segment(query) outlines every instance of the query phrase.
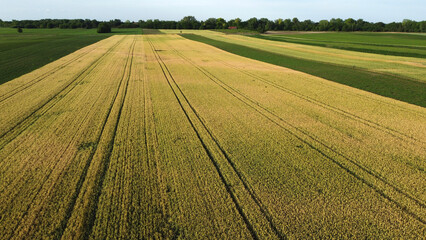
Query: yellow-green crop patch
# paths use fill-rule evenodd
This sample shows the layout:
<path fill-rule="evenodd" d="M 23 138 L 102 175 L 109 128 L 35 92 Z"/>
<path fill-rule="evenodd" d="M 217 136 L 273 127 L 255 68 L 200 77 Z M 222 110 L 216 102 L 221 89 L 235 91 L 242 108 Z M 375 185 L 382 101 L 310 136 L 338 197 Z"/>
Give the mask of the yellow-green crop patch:
<path fill-rule="evenodd" d="M 182 34 L 194 34 L 207 37 L 215 40 L 238 44 L 279 54 L 310 60 L 358 68 L 366 69 L 374 72 L 401 75 L 401 76 L 410 78 L 414 80 L 425 82 L 426 80 L 425 70 L 426 66 L 426 59 L 422 58 L 417 58 L 394 56 L 367 53 L 328 48 L 291 43 L 273 41 L 238 35 L 232 35 L 206 30 L 183 30 Z M 160 30 L 166 33 L 180 33 L 180 31 L 172 30 Z"/>
<path fill-rule="evenodd" d="M 398 33 L 384 33 L 358 32 L 354 33 L 342 32 L 326 32 L 326 33 L 304 34 L 261 34 L 253 35 L 253 37 L 277 41 L 296 43 L 300 44 L 348 50 L 355 51 L 388 55 L 412 57 L 425 58 L 426 56 L 426 34 Z"/>
<path fill-rule="evenodd" d="M 183 33 L 182 36 L 188 39 L 205 43 L 226 51 L 245 57 L 289 68 L 353 87 L 373 93 L 425 107 L 426 105 L 426 83 L 422 80 L 426 72 L 426 68 L 422 64 L 409 61 L 398 61 L 394 60 L 391 62 L 383 61 L 379 65 L 384 69 L 376 69 L 367 65 L 368 61 L 371 61 L 365 53 L 363 57 L 358 59 L 363 65 L 349 65 L 344 63 L 348 56 L 344 54 L 333 54 L 333 62 L 321 57 L 325 55 L 329 54 L 327 48 L 319 48 L 306 55 L 306 51 L 303 45 L 288 46 L 284 42 L 282 46 L 275 46 L 276 48 L 268 48 L 268 44 L 274 44 L 274 41 L 257 39 L 258 44 L 254 45 L 245 41 L 248 37 L 243 37 L 241 42 L 237 38 L 230 40 L 227 35 L 202 31 L 192 31 L 191 34 Z M 416 74 L 416 79 L 408 76 L 408 72 Z M 384 71 L 385 68 L 395 72 L 394 74 Z M 289 47 L 293 48 L 294 53 L 285 49 Z M 387 57 L 383 55 L 376 55 L 375 58 Z M 346 54 L 352 54 L 349 50 Z M 410 67 L 403 66 L 408 64 Z"/>
<path fill-rule="evenodd" d="M 78 239 L 215 239 L 400 238 L 413 239 L 423 237 L 426 230 L 426 164 L 426 108 L 383 97 L 300 72 L 234 55 L 210 46 L 170 34 L 143 35 L 113 36 L 0 86 L 0 227 L 2 236 L 7 239 L 33 238 Z"/>

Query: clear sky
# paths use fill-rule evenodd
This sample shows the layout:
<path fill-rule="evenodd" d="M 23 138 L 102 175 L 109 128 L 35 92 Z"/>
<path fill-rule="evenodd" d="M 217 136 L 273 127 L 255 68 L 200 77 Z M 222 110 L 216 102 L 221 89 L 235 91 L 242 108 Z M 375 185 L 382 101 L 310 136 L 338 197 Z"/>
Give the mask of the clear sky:
<path fill-rule="evenodd" d="M 280 18 L 291 18 L 296 17 L 300 20 L 310 19 L 316 21 L 324 19 L 339 18 L 345 19 L 350 17 L 356 19 L 361 18 L 367 21 L 376 22 L 380 21 L 385 23 L 407 19 L 419 21 L 426 20 L 426 0 L 354 0 L 350 1 L 340 0 L 258 0 L 212 0 L 208 1 L 202 0 L 183 0 L 179 1 L 149 0 L 0 0 L 0 19 L 7 20 L 41 19 L 46 18 L 87 19 L 108 20 L 117 18 L 124 21 L 129 20 L 133 21 L 150 19 L 171 20 L 178 20 L 189 15 L 194 16 L 199 20 L 204 20 L 210 17 L 222 17 L 227 20 L 238 17 L 244 20 L 254 17 L 265 17 L 272 20 Z"/>

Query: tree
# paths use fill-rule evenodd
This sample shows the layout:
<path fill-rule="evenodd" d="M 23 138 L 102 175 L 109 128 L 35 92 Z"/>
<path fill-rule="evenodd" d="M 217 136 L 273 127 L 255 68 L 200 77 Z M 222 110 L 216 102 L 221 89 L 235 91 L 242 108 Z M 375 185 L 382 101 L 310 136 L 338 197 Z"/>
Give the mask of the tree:
<path fill-rule="evenodd" d="M 402 32 L 402 23 L 390 22 L 392 23 L 386 24 L 386 26 L 384 30 L 384 31 L 391 32 Z"/>
<path fill-rule="evenodd" d="M 343 27 L 344 23 L 342 19 L 338 18 L 337 19 L 333 18 L 329 21 L 329 30 L 334 31 L 341 31 Z"/>
<path fill-rule="evenodd" d="M 225 20 L 222 18 L 217 18 L 216 21 L 216 27 L 214 28 L 219 29 L 225 29 L 227 28 L 226 24 L 227 25 Z"/>
<path fill-rule="evenodd" d="M 110 26 L 114 27 L 118 27 L 118 26 L 122 25 L 122 21 L 119 19 L 113 19 L 115 20 L 110 20 Z"/>
<path fill-rule="evenodd" d="M 423 22 L 419 22 L 419 30 L 422 32 L 426 32 L 426 21 L 421 21 Z"/>
<path fill-rule="evenodd" d="M 258 20 L 257 28 L 256 30 L 261 33 L 263 33 L 269 30 L 270 30 L 271 27 L 273 27 L 273 21 L 271 24 L 269 20 L 265 18 L 262 18 Z"/>
<path fill-rule="evenodd" d="M 268 20 L 265 26 L 265 31 L 273 30 L 275 27 L 275 23 L 271 21 Z"/>
<path fill-rule="evenodd" d="M 92 28 L 97 28 L 99 23 L 97 20 L 92 20 L 91 23 Z"/>
<path fill-rule="evenodd" d="M 146 28 L 150 29 L 154 28 L 154 24 L 153 20 L 150 19 L 145 22 L 145 26 L 142 28 Z"/>
<path fill-rule="evenodd" d="M 204 23 L 204 29 L 215 29 L 216 27 L 216 18 L 211 18 L 207 19 Z"/>
<path fill-rule="evenodd" d="M 198 22 L 194 16 L 185 16 L 179 23 L 179 27 L 183 29 L 199 29 L 200 27 L 200 23 Z"/>
<path fill-rule="evenodd" d="M 382 22 L 376 22 L 378 23 L 374 23 L 373 26 L 373 31 L 378 32 L 382 32 L 384 30 L 385 26 L 386 25 Z"/>
<path fill-rule="evenodd" d="M 365 28 L 366 22 L 362 19 L 358 19 L 355 24 L 355 29 L 353 30 L 358 31 L 366 31 L 366 26 Z"/>
<path fill-rule="evenodd" d="M 284 20 L 280 18 L 276 20 L 275 21 L 275 29 L 273 30 L 283 30 L 284 28 Z"/>
<path fill-rule="evenodd" d="M 247 28 L 250 30 L 256 30 L 258 26 L 258 19 L 255 17 L 251 18 L 247 21 Z"/>
<path fill-rule="evenodd" d="M 349 18 L 344 21 L 344 25 L 342 30 L 345 31 L 354 31 L 354 29 L 356 21 L 354 20 L 355 19 Z"/>
<path fill-rule="evenodd" d="M 292 30 L 292 21 L 289 19 L 285 19 L 283 23 L 284 27 L 283 26 L 283 30 L 289 31 Z"/>
<path fill-rule="evenodd" d="M 236 27 L 235 20 L 236 19 L 232 19 L 227 21 L 227 26 L 230 27 Z"/>
<path fill-rule="evenodd" d="M 325 31 L 329 30 L 329 21 L 327 20 L 321 20 L 320 22 L 319 20 L 318 29 L 320 31 Z"/>
<path fill-rule="evenodd" d="M 292 19 L 293 26 L 291 30 L 299 31 L 300 29 L 300 23 L 298 19 L 298 17 L 297 19 L 296 17 Z"/>
<path fill-rule="evenodd" d="M 241 29 L 241 24 L 242 20 L 240 18 L 236 18 L 234 21 L 235 26 L 239 29 L 240 27 Z"/>
<path fill-rule="evenodd" d="M 264 18 L 253 18 L 243 21 L 240 18 L 232 19 L 228 21 L 222 18 L 210 18 L 201 22 L 197 20 L 192 16 L 188 16 L 179 21 L 166 21 L 157 19 L 135 22 L 128 20 L 123 22 L 119 19 L 111 20 L 107 22 L 111 27 L 128 28 L 139 27 L 143 28 L 168 29 L 175 29 L 179 28 L 192 29 L 225 29 L 229 27 L 236 27 L 239 29 L 244 29 L 262 32 L 269 30 L 300 31 L 313 31 L 317 30 L 326 31 L 357 31 L 412 32 L 426 32 L 426 21 L 417 21 L 406 19 L 400 22 L 383 23 L 381 22 L 368 22 L 361 19 L 355 20 L 351 18 L 344 20 L 337 18 L 315 22 L 308 20 L 300 21 L 296 18 L 290 19 L 277 19 L 274 21 Z M 88 19 L 52 19 L 30 20 L 17 20 L 5 21 L 0 19 L 0 27 L 19 28 L 59 28 L 63 29 L 78 28 L 97 28 L 100 22 Z"/>
<path fill-rule="evenodd" d="M 100 33 L 109 33 L 111 32 L 111 28 L 110 24 L 106 23 L 101 23 L 98 25 L 97 32 Z"/>
<path fill-rule="evenodd" d="M 417 22 L 407 19 L 404 19 L 402 22 L 403 31 L 408 32 L 419 32 L 421 31 L 420 26 L 420 24 L 417 24 Z"/>
<path fill-rule="evenodd" d="M 301 23 L 302 27 L 302 30 L 305 31 L 310 31 L 314 30 L 314 29 L 316 26 L 314 22 L 310 20 L 306 20 Z"/>
<path fill-rule="evenodd" d="M 153 24 L 153 28 L 156 29 L 160 29 L 161 27 L 161 23 L 159 19 L 154 19 Z"/>

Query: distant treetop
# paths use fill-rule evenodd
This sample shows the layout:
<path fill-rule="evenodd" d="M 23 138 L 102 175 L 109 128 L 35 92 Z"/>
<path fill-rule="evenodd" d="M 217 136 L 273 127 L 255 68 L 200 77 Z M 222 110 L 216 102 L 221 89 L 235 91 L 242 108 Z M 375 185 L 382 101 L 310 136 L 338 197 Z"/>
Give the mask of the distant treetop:
<path fill-rule="evenodd" d="M 134 22 L 128 20 L 123 22 L 119 19 L 101 22 L 96 20 L 84 19 L 52 19 L 30 20 L 20 20 L 4 21 L 0 20 L 0 27 L 47 28 L 98 28 L 99 23 L 107 23 L 114 28 L 139 28 L 158 29 L 223 29 L 234 28 L 264 32 L 269 30 L 286 31 L 360 31 L 383 32 L 426 32 L 426 21 L 417 22 L 405 18 L 402 22 L 394 22 L 386 24 L 382 22 L 368 22 L 361 19 L 357 20 L 350 18 L 344 20 L 339 18 L 333 18 L 329 20 L 323 20 L 316 22 L 309 20 L 300 21 L 298 18 L 289 19 L 291 18 L 284 19 L 280 18 L 273 21 L 266 18 L 251 18 L 245 21 L 238 18 L 232 19 L 227 21 L 222 18 L 210 18 L 206 20 L 199 21 L 193 16 L 187 16 L 179 21 L 166 21 L 158 19 Z"/>
<path fill-rule="evenodd" d="M 97 33 L 111 33 L 111 27 L 109 23 L 105 23 L 103 22 L 99 24 L 97 28 Z"/>

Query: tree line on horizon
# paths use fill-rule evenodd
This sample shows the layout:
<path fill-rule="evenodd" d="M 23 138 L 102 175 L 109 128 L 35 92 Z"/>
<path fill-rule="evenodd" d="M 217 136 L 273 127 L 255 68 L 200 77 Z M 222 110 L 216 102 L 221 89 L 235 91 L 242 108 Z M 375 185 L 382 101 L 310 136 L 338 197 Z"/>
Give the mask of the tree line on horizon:
<path fill-rule="evenodd" d="M 254 17 L 244 21 L 239 18 L 232 19 L 227 21 L 223 18 L 209 18 L 203 21 L 199 21 L 193 16 L 187 16 L 179 21 L 168 21 L 156 19 L 144 20 L 140 20 L 136 22 L 127 21 L 123 22 L 119 19 L 107 21 L 101 21 L 86 19 L 52 19 L 30 20 L 22 20 L 2 21 L 0 18 L 0 27 L 25 28 L 60 28 L 64 29 L 87 28 L 85 29 L 97 28 L 100 23 L 107 24 L 111 27 L 116 28 L 136 28 L 159 29 L 223 29 L 234 28 L 262 32 L 271 30 L 280 31 L 359 31 L 382 32 L 426 32 L 426 21 L 416 21 L 405 19 L 401 22 L 393 22 L 389 23 L 377 22 L 368 22 L 361 19 L 356 20 L 351 18 L 346 19 L 334 18 L 317 22 L 310 20 L 299 21 L 298 18 L 288 19 L 278 19 L 273 21 L 266 18 L 259 19 Z"/>

